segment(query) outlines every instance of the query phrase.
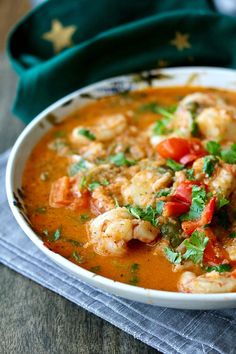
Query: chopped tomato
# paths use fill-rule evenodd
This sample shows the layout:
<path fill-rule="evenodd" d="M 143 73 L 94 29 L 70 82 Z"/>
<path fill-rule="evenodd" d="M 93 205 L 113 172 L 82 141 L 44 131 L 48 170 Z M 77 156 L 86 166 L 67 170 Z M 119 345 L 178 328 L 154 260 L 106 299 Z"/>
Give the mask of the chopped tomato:
<path fill-rule="evenodd" d="M 228 263 L 228 257 L 227 253 L 220 244 L 212 230 L 209 228 L 207 228 L 202 230 L 208 238 L 209 239 L 206 247 L 204 253 L 203 262 L 208 265 L 218 265 L 224 263 Z"/>
<path fill-rule="evenodd" d="M 188 181 L 188 180 L 180 183 L 176 189 L 173 195 L 176 199 L 180 200 L 186 203 L 191 204 L 192 198 L 192 186 L 194 185 L 198 185 L 201 183 L 194 181 Z"/>
<path fill-rule="evenodd" d="M 172 138 L 166 139 L 158 144 L 157 147 L 157 151 L 162 157 L 166 158 L 170 158 L 178 162 L 179 162 L 182 157 L 186 155 L 190 152 L 190 145 L 188 140 L 183 138 L 180 138 L 174 137 Z"/>
<path fill-rule="evenodd" d="M 182 224 L 182 228 L 185 233 L 189 235 L 190 235 L 199 227 L 201 227 L 211 223 L 214 212 L 215 207 L 216 203 L 216 198 L 214 197 L 212 197 L 209 201 L 207 205 L 205 207 L 199 220 L 184 221 Z"/>
<path fill-rule="evenodd" d="M 179 201 L 169 201 L 165 203 L 163 213 L 164 216 L 169 217 L 173 216 L 176 217 L 181 215 L 187 212 L 188 212 L 190 206 L 189 205 Z"/>

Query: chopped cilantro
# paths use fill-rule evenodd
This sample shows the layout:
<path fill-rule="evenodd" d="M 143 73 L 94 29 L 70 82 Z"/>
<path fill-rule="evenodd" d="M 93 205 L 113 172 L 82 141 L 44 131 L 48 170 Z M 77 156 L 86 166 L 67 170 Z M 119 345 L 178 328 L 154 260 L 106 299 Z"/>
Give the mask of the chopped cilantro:
<path fill-rule="evenodd" d="M 73 239 L 65 239 L 66 241 L 72 244 L 77 247 L 83 247 L 84 243 Z"/>
<path fill-rule="evenodd" d="M 158 215 L 161 215 L 163 213 L 164 203 L 165 205 L 164 201 L 157 201 L 156 207 L 156 211 Z"/>
<path fill-rule="evenodd" d="M 165 247 L 164 249 L 165 255 L 166 253 L 167 258 L 171 263 L 176 264 L 180 264 L 182 260 L 182 257 L 180 252 L 175 252 L 169 248 L 167 247 Z"/>
<path fill-rule="evenodd" d="M 129 284 L 132 285 L 136 286 L 139 282 L 139 278 L 135 275 L 134 276 L 133 275 L 129 281 Z"/>
<path fill-rule="evenodd" d="M 130 284 L 133 285 L 137 285 L 139 281 L 139 279 L 137 275 L 138 271 L 140 267 L 141 266 L 137 263 L 133 263 L 130 268 L 130 271 L 132 276 L 130 280 L 129 281 Z"/>
<path fill-rule="evenodd" d="M 175 111 L 177 107 L 178 106 L 162 107 L 158 105 L 158 104 L 154 102 L 150 102 L 150 103 L 145 104 L 140 107 L 139 109 L 141 112 L 150 111 L 153 113 L 162 115 L 164 117 L 168 119 L 172 119 L 173 118 L 173 114 Z"/>
<path fill-rule="evenodd" d="M 199 128 L 197 122 L 193 121 L 191 125 L 191 135 L 195 137 L 199 136 Z"/>
<path fill-rule="evenodd" d="M 194 264 L 198 263 L 202 264 L 204 252 L 208 242 L 208 237 L 206 237 L 205 232 L 196 231 L 194 232 L 193 232 L 190 238 L 185 240 L 184 242 L 185 248 L 186 246 L 186 251 L 183 257 L 186 260 L 192 260 Z"/>
<path fill-rule="evenodd" d="M 53 234 L 52 239 L 53 237 L 53 241 L 56 241 L 60 238 L 61 234 L 61 228 L 58 228 Z"/>
<path fill-rule="evenodd" d="M 167 196 L 171 193 L 171 188 L 164 188 L 160 190 L 156 193 L 156 197 L 160 197 Z"/>
<path fill-rule="evenodd" d="M 230 239 L 231 238 L 236 238 L 236 231 L 235 231 L 233 232 L 232 232 L 228 235 Z"/>
<path fill-rule="evenodd" d="M 206 148 L 208 152 L 212 155 L 219 156 L 221 151 L 221 147 L 220 144 L 215 141 L 208 141 L 206 145 Z"/>
<path fill-rule="evenodd" d="M 125 207 L 127 208 L 131 215 L 133 215 L 135 218 L 140 219 L 147 221 L 149 221 L 152 225 L 156 226 L 157 225 L 157 221 L 156 219 L 159 214 L 159 211 L 151 206 L 149 206 L 145 209 L 143 209 L 137 206 L 126 205 Z"/>
<path fill-rule="evenodd" d="M 80 220 L 81 222 L 85 222 L 90 219 L 90 218 L 88 214 L 81 214 L 80 216 Z"/>
<path fill-rule="evenodd" d="M 84 262 L 84 259 L 78 252 L 74 251 L 71 256 L 72 256 L 72 259 L 73 257 L 75 261 L 80 264 Z"/>
<path fill-rule="evenodd" d="M 186 171 L 186 175 L 188 179 L 188 180 L 192 181 L 195 180 L 194 171 L 193 169 L 187 169 Z"/>
<path fill-rule="evenodd" d="M 232 144 L 230 148 L 228 149 L 222 150 L 221 152 L 221 156 L 222 160 L 226 162 L 227 163 L 232 164 L 236 164 L 236 147 L 235 149 L 236 144 Z"/>
<path fill-rule="evenodd" d="M 219 264 L 221 265 L 210 266 L 206 267 L 206 270 L 207 272 L 216 271 L 220 273 L 225 272 L 227 272 L 231 271 L 232 267 L 228 264 Z"/>
<path fill-rule="evenodd" d="M 98 264 L 97 266 L 94 266 L 90 268 L 90 271 L 94 273 L 96 273 L 100 272 L 101 268 Z"/>
<path fill-rule="evenodd" d="M 140 266 L 138 263 L 133 263 L 131 266 L 131 273 L 134 273 L 138 271 Z"/>
<path fill-rule="evenodd" d="M 119 153 L 115 155 L 111 156 L 110 157 L 110 161 L 116 165 L 117 166 L 131 166 L 136 164 L 136 161 L 134 160 L 130 160 L 126 158 L 124 153 L 122 152 Z"/>
<path fill-rule="evenodd" d="M 224 195 L 218 194 L 217 197 L 217 208 L 219 209 L 223 207 L 228 204 L 229 204 L 230 201 L 223 196 Z"/>
<path fill-rule="evenodd" d="M 153 129 L 153 134 L 156 135 L 164 135 L 168 133 L 167 124 L 166 120 L 163 119 L 161 120 L 156 121 L 154 126 Z"/>
<path fill-rule="evenodd" d="M 192 190 L 192 201 L 191 206 L 189 212 L 181 216 L 181 221 L 188 220 L 192 220 L 199 219 L 201 215 L 206 204 L 207 195 L 205 190 L 199 186 L 193 185 Z"/>
<path fill-rule="evenodd" d="M 175 248 L 182 242 L 180 236 L 182 232 L 181 226 L 178 220 L 174 220 L 176 221 L 171 221 L 167 222 L 161 225 L 161 233 L 163 237 L 168 239 L 172 247 Z"/>
<path fill-rule="evenodd" d="M 173 159 L 168 158 L 166 164 L 169 167 L 174 171 L 179 171 L 183 169 L 184 169 L 184 165 L 181 164 L 176 162 L 177 161 L 171 160 Z"/>
<path fill-rule="evenodd" d="M 212 155 L 207 155 L 209 156 L 205 156 L 204 159 L 203 172 L 207 175 L 205 176 L 209 177 L 213 174 L 215 167 L 215 166 L 219 160 L 218 159 L 218 158 Z"/>
<path fill-rule="evenodd" d="M 69 170 L 69 174 L 71 177 L 75 175 L 80 171 L 82 170 L 86 170 L 87 169 L 86 167 L 85 160 L 82 160 L 70 166 Z"/>
<path fill-rule="evenodd" d="M 47 209 L 45 208 L 47 207 L 39 207 L 35 209 L 35 212 L 41 214 L 45 214 Z"/>
<path fill-rule="evenodd" d="M 96 188 L 102 185 L 102 186 L 106 186 L 109 185 L 109 181 L 105 179 L 101 182 L 97 181 L 95 181 L 89 184 L 88 189 L 91 191 L 95 190 Z"/>
<path fill-rule="evenodd" d="M 87 129 L 82 128 L 82 130 L 81 128 L 78 132 L 79 135 L 82 135 L 88 139 L 92 141 L 96 139 L 95 135 L 93 134 Z"/>
<path fill-rule="evenodd" d="M 82 178 L 79 184 L 79 190 L 80 190 L 86 187 L 87 182 L 85 177 L 83 175 Z"/>

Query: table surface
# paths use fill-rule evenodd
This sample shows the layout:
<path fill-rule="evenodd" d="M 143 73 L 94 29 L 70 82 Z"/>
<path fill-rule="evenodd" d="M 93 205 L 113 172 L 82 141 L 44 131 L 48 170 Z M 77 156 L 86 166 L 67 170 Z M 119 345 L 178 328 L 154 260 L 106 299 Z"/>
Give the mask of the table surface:
<path fill-rule="evenodd" d="M 5 354 L 35 353 L 39 354 L 54 353 L 60 354 L 95 353 L 123 354 L 130 353 L 150 354 L 158 352 L 149 347 L 105 321 L 92 314 L 54 293 L 0 264 L 0 331 L 1 335 L 0 346 L 0 353 Z M 4 56 L 0 57 L 0 153 L 12 145 L 25 126 L 10 113 L 12 102 L 15 94 L 16 78 Z"/>

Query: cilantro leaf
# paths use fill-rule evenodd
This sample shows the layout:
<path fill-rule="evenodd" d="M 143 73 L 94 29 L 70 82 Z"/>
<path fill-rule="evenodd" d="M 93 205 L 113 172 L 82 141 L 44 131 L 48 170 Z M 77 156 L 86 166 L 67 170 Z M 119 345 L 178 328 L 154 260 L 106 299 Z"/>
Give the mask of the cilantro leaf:
<path fill-rule="evenodd" d="M 222 195 L 220 194 L 218 194 L 217 197 L 217 208 L 219 209 L 225 206 L 226 205 L 228 205 L 230 201 Z"/>
<path fill-rule="evenodd" d="M 178 163 L 172 159 L 168 158 L 166 164 L 169 167 L 174 171 L 179 171 L 183 169 L 184 169 L 184 165 L 183 165 L 179 163 Z"/>
<path fill-rule="evenodd" d="M 53 233 L 52 237 L 53 241 L 57 241 L 60 237 L 61 235 L 61 228 L 59 228 Z"/>
<path fill-rule="evenodd" d="M 72 259 L 73 257 L 75 261 L 80 264 L 84 262 L 84 259 L 78 252 L 74 251 L 71 256 L 72 256 Z"/>
<path fill-rule="evenodd" d="M 235 231 L 233 232 L 232 232 L 228 235 L 230 239 L 231 238 L 236 238 L 236 231 Z"/>
<path fill-rule="evenodd" d="M 221 152 L 221 156 L 222 160 L 226 162 L 227 163 L 232 164 L 236 164 L 236 155 L 235 144 L 234 144 L 228 149 L 222 150 Z"/>
<path fill-rule="evenodd" d="M 91 133 L 88 129 L 81 128 L 78 132 L 79 135 L 82 135 L 88 139 L 92 141 L 96 139 L 95 135 Z"/>
<path fill-rule="evenodd" d="M 211 155 L 220 156 L 221 148 L 220 144 L 215 141 L 208 141 L 206 145 L 206 148 L 207 150 Z"/>
<path fill-rule="evenodd" d="M 193 121 L 191 125 L 191 135 L 195 137 L 199 136 L 199 127 L 196 121 Z"/>
<path fill-rule="evenodd" d="M 151 206 L 146 207 L 148 208 L 143 209 L 137 206 L 125 205 L 127 206 L 125 206 L 132 216 L 133 215 L 135 218 L 147 221 L 149 221 L 152 225 L 157 226 L 157 216 L 159 215 L 159 211 Z"/>
<path fill-rule="evenodd" d="M 204 158 L 203 172 L 207 175 L 205 176 L 209 177 L 213 174 L 215 166 L 218 162 L 219 161 L 217 157 L 210 155 L 206 156 Z"/>
<path fill-rule="evenodd" d="M 167 258 L 171 263 L 176 264 L 180 264 L 182 260 L 182 256 L 180 252 L 175 252 L 169 248 L 167 247 L 165 247 L 164 250 L 165 253 Z"/>
<path fill-rule="evenodd" d="M 153 134 L 156 135 L 164 135 L 168 133 L 167 124 L 166 120 L 162 119 L 164 120 L 159 120 L 155 122 L 155 124 L 153 128 Z"/>
<path fill-rule="evenodd" d="M 118 153 L 116 155 L 110 156 L 110 161 L 117 166 L 132 166 L 136 164 L 136 161 L 134 160 L 130 160 L 126 158 L 124 153 L 122 152 Z"/>
<path fill-rule="evenodd" d="M 195 180 L 194 171 L 193 169 L 187 169 L 186 172 L 187 179 L 191 181 Z"/>
<path fill-rule="evenodd" d="M 69 174 L 71 177 L 75 175 L 80 171 L 82 170 L 86 170 L 87 168 L 85 162 L 85 160 L 80 160 L 80 161 L 70 166 L 69 170 Z"/>
<path fill-rule="evenodd" d="M 207 272 L 216 271 L 220 273 L 225 272 L 227 272 L 231 271 L 232 267 L 228 264 L 219 264 L 221 265 L 210 266 L 206 267 L 206 270 Z"/>
<path fill-rule="evenodd" d="M 191 206 L 189 212 L 185 214 L 180 217 L 181 221 L 189 220 L 193 220 L 198 219 L 200 218 L 206 204 L 207 198 L 206 192 L 203 188 L 199 187 L 201 186 L 193 185 L 192 190 L 192 201 Z"/>
<path fill-rule="evenodd" d="M 178 220 L 173 221 L 175 222 L 169 221 L 161 225 L 161 233 L 163 237 L 169 240 L 170 244 L 173 248 L 176 248 L 182 241 L 180 237 L 182 232 L 181 226 Z"/>
<path fill-rule="evenodd" d="M 171 188 L 164 188 L 160 190 L 156 193 L 156 197 L 160 197 L 167 196 L 171 193 Z"/>
<path fill-rule="evenodd" d="M 100 272 L 101 268 L 101 266 L 97 265 L 98 266 L 94 266 L 89 269 L 91 272 L 96 273 Z"/>
<path fill-rule="evenodd" d="M 202 264 L 203 259 L 204 251 L 207 245 L 209 239 L 206 237 L 204 232 L 196 231 L 194 232 L 193 232 L 190 238 L 185 240 L 184 242 L 185 248 L 186 246 L 186 251 L 183 257 L 186 260 L 192 260 L 195 264 L 199 263 Z"/>

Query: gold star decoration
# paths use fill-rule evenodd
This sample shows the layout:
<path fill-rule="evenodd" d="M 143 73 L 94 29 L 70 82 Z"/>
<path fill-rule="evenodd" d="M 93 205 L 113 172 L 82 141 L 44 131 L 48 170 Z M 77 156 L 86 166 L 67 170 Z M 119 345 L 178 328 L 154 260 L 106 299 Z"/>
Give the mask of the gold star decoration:
<path fill-rule="evenodd" d="M 189 34 L 185 34 L 178 32 L 175 33 L 175 37 L 174 39 L 170 41 L 170 44 L 176 47 L 177 50 L 181 51 L 188 48 L 191 48 L 191 44 L 189 42 Z"/>
<path fill-rule="evenodd" d="M 72 25 L 70 26 L 64 27 L 61 22 L 57 20 L 53 20 L 52 22 L 52 26 L 50 31 L 43 34 L 42 38 L 52 43 L 54 50 L 55 54 L 59 52 L 63 49 L 67 47 L 69 47 L 73 45 L 72 37 L 75 32 L 77 29 L 77 27 Z"/>
<path fill-rule="evenodd" d="M 163 67 L 167 67 L 169 64 L 169 62 L 165 60 L 160 59 L 157 64 L 158 66 L 158 67 L 162 68 Z"/>

